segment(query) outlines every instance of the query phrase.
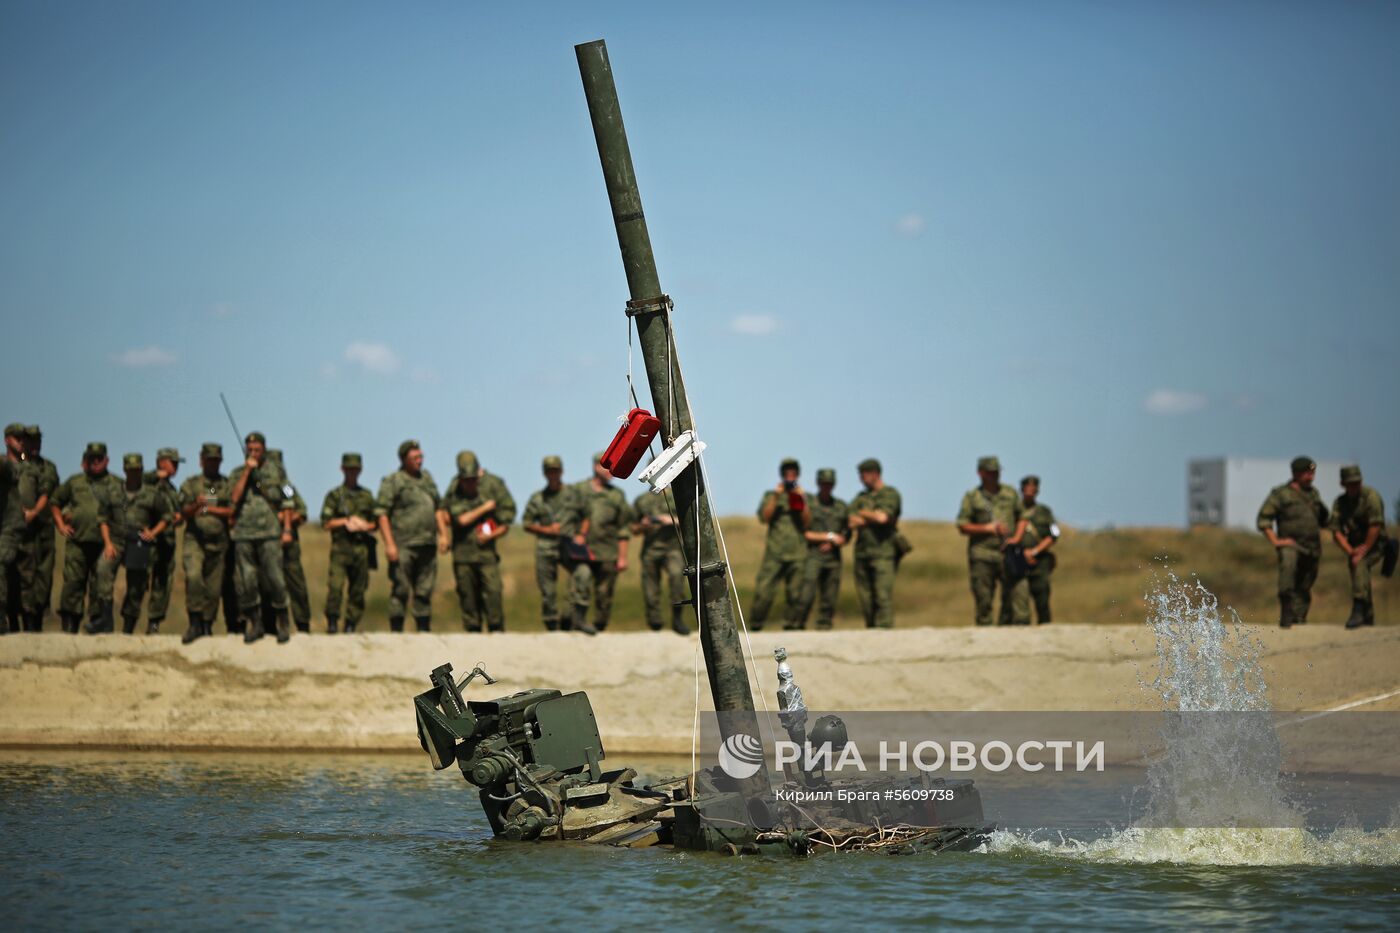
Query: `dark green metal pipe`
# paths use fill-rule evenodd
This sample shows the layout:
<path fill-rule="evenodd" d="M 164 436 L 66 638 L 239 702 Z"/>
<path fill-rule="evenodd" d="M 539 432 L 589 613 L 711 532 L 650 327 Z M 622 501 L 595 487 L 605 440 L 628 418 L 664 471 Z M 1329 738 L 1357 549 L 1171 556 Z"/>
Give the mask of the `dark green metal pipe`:
<path fill-rule="evenodd" d="M 605 43 L 601 40 L 575 46 L 634 310 L 640 306 L 654 308 L 634 315 L 655 413 L 662 421 L 662 436 L 668 441 L 694 426 L 671 331 L 669 302 L 661 303 L 663 297 Z M 714 704 L 717 711 L 753 711 L 754 703 L 729 592 L 728 571 L 718 547 L 711 504 L 697 462 L 685 470 L 673 484 L 681 535 L 686 555 L 699 555 L 694 566 L 701 570 L 691 577 L 692 594 L 702 608 L 700 634 Z"/>

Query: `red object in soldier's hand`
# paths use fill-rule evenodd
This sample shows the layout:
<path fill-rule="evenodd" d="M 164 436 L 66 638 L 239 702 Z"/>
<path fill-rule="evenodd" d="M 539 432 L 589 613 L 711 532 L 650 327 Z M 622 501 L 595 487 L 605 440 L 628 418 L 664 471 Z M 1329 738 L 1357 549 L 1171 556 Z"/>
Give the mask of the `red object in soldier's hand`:
<path fill-rule="evenodd" d="M 788 494 L 788 505 L 790 510 L 794 512 L 801 512 L 805 510 L 805 498 L 803 494 L 796 491 L 790 491 Z"/>
<path fill-rule="evenodd" d="M 601 459 L 600 464 L 616 478 L 624 479 L 630 476 L 644 452 L 659 431 L 660 421 L 644 408 L 634 408 L 630 412 Z"/>

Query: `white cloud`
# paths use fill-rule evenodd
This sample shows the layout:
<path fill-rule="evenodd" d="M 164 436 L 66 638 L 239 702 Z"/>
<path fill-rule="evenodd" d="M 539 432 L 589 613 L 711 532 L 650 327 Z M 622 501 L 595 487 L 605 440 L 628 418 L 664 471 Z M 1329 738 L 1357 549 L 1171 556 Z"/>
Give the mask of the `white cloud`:
<path fill-rule="evenodd" d="M 895 223 L 895 231 L 902 236 L 911 238 L 916 237 L 923 233 L 927 226 L 925 218 L 920 214 L 911 212 L 900 217 Z"/>
<path fill-rule="evenodd" d="M 175 355 L 156 346 L 149 346 L 142 348 L 133 348 L 112 356 L 112 360 L 119 365 L 134 368 L 162 366 L 173 364 L 177 360 Z"/>
<path fill-rule="evenodd" d="M 1205 395 L 1197 392 L 1169 389 L 1155 389 L 1143 401 L 1143 409 L 1150 414 L 1168 416 L 1181 415 L 1197 411 L 1205 407 L 1208 401 Z"/>
<path fill-rule="evenodd" d="M 397 354 L 386 344 L 363 341 L 356 341 L 347 345 L 344 355 L 346 361 L 361 367 L 364 371 L 382 375 L 391 375 L 399 370 L 401 362 Z"/>
<path fill-rule="evenodd" d="M 771 315 L 763 314 L 749 314 L 735 316 L 730 323 L 730 330 L 735 333 L 747 336 L 764 336 L 772 334 L 777 330 L 778 322 L 776 318 Z"/>

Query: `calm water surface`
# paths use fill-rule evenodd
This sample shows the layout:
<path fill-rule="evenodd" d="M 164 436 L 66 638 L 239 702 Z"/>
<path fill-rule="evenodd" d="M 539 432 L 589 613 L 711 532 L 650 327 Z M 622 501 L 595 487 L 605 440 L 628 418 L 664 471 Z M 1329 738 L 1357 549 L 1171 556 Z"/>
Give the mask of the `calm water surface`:
<path fill-rule="evenodd" d="M 675 927 L 792 929 L 946 925 L 973 928 L 1136 930 L 1151 928 L 1299 929 L 1389 927 L 1400 924 L 1400 858 L 1392 836 L 1358 849 L 1357 863 L 1255 867 L 1135 863 L 1005 839 L 990 852 L 923 856 L 851 855 L 798 860 L 492 842 L 472 792 L 455 769 L 437 774 L 417 756 L 327 756 L 0 751 L 0 833 L 7 857 L 0 875 L 0 902 L 11 925 L 24 929 L 199 927 L 474 929 L 490 924 Z M 650 761 L 641 768 L 653 776 L 683 772 L 686 761 Z"/>

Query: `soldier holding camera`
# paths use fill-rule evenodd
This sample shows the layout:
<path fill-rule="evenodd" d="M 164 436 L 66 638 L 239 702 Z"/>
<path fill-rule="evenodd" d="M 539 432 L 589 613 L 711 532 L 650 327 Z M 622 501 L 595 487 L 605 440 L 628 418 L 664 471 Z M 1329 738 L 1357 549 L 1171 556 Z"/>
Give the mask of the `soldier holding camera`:
<path fill-rule="evenodd" d="M 765 549 L 757 577 L 753 607 L 749 622 L 754 631 L 761 630 L 771 610 L 779 583 L 785 586 L 787 628 L 801 627 L 805 608 L 802 598 L 803 576 L 807 553 L 805 534 L 811 522 L 811 514 L 807 507 L 807 496 L 799 484 L 800 464 L 796 459 L 788 458 L 779 463 L 780 480 L 776 487 L 767 491 L 762 498 L 757 511 L 759 522 L 767 526 Z"/>

